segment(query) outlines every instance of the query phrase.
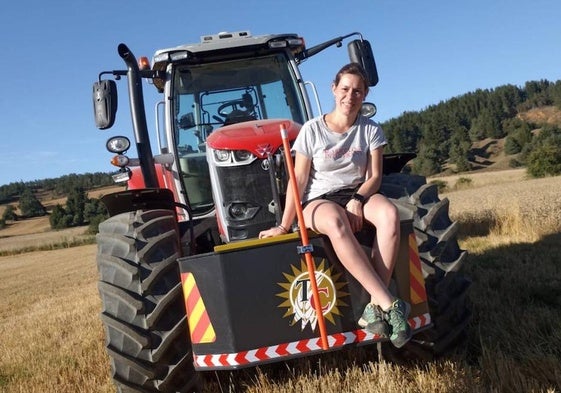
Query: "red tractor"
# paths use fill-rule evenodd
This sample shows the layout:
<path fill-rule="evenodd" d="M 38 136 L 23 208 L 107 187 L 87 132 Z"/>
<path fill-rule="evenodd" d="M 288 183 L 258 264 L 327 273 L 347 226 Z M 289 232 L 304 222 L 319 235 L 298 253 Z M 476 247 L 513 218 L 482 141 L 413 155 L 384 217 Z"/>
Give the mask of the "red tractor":
<path fill-rule="evenodd" d="M 354 346 L 377 343 L 381 340 L 355 324 L 369 298 L 364 289 L 342 267 L 326 238 L 308 231 L 315 273 L 311 276 L 303 259 L 299 231 L 273 238 L 257 239 L 258 232 L 279 223 L 289 177 L 280 130 L 293 142 L 302 124 L 314 115 L 307 92 L 310 88 L 321 113 L 314 85 L 304 81 L 298 65 L 325 49 L 352 37 L 356 38 L 347 44 L 350 61 L 360 63 L 367 71 L 371 87 L 376 85 L 378 77 L 370 44 L 358 33 L 341 36 L 308 49 L 299 35 L 287 34 L 255 36 L 243 31 L 203 36 L 201 42 L 157 51 L 150 66 L 145 57 L 138 60 L 123 43 L 117 49 L 127 69 L 101 72 L 93 90 L 96 124 L 101 130 L 113 126 L 117 108 L 116 80 L 126 76 L 137 155 L 137 159 L 126 156 L 131 144 L 127 137 L 110 137 L 106 146 L 115 155 L 111 162 L 120 169 L 113 175 L 117 182 L 127 182 L 126 190 L 102 198 L 111 217 L 99 226 L 97 258 L 103 321 L 115 384 L 120 392 L 191 392 L 199 388 L 203 371 L 239 369 Z M 469 318 L 465 295 L 470 283 L 458 271 L 466 254 L 457 244 L 457 225 L 448 218 L 448 201 L 439 199 L 435 185 L 428 185 L 423 177 L 400 173 L 414 153 L 385 155 L 382 190 L 399 208 L 401 220 L 401 243 L 391 291 L 413 305 L 409 322 L 415 334 L 406 346 L 391 353 L 404 358 L 425 358 L 443 353 L 462 340 Z M 158 126 L 154 134 L 158 153 L 153 155 L 144 108 L 142 79 L 148 79 L 163 97 L 155 106 Z M 373 243 L 374 229 L 358 234 L 366 248 Z M 376 107 L 368 102 L 362 109 L 373 116 Z M 320 338 L 317 325 L 320 320 L 326 323 Z M 315 293 L 309 284 L 315 279 Z"/>

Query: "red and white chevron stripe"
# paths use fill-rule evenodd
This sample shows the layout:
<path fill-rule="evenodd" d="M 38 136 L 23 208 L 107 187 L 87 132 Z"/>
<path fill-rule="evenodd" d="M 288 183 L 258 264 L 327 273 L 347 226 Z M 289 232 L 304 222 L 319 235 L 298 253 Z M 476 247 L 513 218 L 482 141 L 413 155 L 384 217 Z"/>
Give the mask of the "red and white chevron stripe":
<path fill-rule="evenodd" d="M 316 338 L 308 339 L 245 351 L 235 353 L 219 354 L 194 355 L 194 365 L 197 370 L 230 369 L 250 366 L 265 362 L 277 361 L 284 357 L 290 358 L 321 351 L 321 340 L 319 336 Z M 363 329 L 359 329 L 354 331 L 328 335 L 329 348 L 336 348 L 355 343 L 364 343 L 370 341 L 377 341 L 378 336 L 370 333 Z M 431 323 L 430 314 L 426 313 L 424 315 L 410 319 L 409 324 L 414 331 Z"/>

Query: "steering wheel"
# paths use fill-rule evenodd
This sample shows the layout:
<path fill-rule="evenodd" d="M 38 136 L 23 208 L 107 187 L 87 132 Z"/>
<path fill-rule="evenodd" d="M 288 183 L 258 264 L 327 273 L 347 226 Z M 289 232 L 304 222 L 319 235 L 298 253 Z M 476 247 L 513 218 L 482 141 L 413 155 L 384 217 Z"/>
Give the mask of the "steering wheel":
<path fill-rule="evenodd" d="M 219 115 L 225 118 L 232 112 L 238 110 L 238 106 L 243 106 L 244 102 L 241 100 L 235 100 L 233 101 L 229 101 L 223 104 L 218 107 L 217 112 Z M 226 111 L 224 111 L 228 108 L 230 108 L 230 110 Z"/>

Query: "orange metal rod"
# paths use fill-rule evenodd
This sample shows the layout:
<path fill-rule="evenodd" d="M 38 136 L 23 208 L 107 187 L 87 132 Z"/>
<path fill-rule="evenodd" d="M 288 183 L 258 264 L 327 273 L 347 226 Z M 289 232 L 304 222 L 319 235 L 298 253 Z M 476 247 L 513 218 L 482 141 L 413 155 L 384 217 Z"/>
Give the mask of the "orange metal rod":
<path fill-rule="evenodd" d="M 307 230 L 304 219 L 302 206 L 300 201 L 297 181 L 295 176 L 294 165 L 290 151 L 290 147 L 286 130 L 284 125 L 280 125 L 280 130 L 284 151 L 285 158 L 290 177 L 290 182 L 292 187 L 301 241 L 303 247 L 309 246 L 309 240 Z M 327 350 L 329 347 L 324 319 L 315 274 L 315 268 L 311 252 L 309 251 L 304 253 L 311 284 L 313 297 L 315 300 L 313 305 L 315 310 L 320 333 L 322 349 Z"/>

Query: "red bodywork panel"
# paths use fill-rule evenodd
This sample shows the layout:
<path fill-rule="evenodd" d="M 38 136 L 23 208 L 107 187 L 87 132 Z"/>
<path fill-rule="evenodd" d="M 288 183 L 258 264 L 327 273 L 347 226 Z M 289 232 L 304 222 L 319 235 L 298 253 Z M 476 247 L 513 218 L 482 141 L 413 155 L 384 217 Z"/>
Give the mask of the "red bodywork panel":
<path fill-rule="evenodd" d="M 156 174 L 159 188 L 168 188 L 176 193 L 170 185 L 174 183 L 171 182 L 171 172 L 167 170 L 160 164 L 155 164 Z M 127 184 L 129 189 L 141 189 L 146 188 L 142 172 L 140 167 L 132 167 L 131 170 L 131 177 Z"/>
<path fill-rule="evenodd" d="M 245 150 L 262 159 L 267 157 L 267 153 L 275 152 L 282 144 L 282 140 L 280 132 L 280 126 L 283 125 L 287 131 L 289 140 L 294 140 L 299 132 L 301 125 L 290 120 L 282 119 L 269 119 L 265 120 L 257 120 L 226 126 L 212 133 L 207 139 L 207 145 L 213 149 Z"/>

